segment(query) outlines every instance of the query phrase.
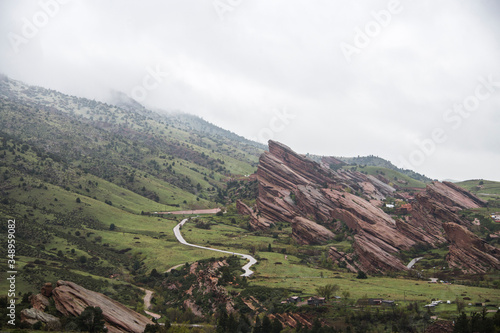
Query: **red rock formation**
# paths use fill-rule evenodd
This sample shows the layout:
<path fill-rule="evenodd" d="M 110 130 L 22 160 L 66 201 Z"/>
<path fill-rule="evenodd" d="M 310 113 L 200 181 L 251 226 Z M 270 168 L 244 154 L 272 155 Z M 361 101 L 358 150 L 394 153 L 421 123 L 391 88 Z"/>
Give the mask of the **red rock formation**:
<path fill-rule="evenodd" d="M 38 309 L 36 310 L 44 311 L 46 307 L 48 307 L 50 303 L 48 298 L 42 294 L 37 294 L 35 295 L 31 295 L 29 298 L 31 304 L 33 308 Z"/>
<path fill-rule="evenodd" d="M 450 183 L 435 182 L 427 186 L 426 190 L 418 194 L 411 206 L 406 205 L 405 211 L 409 214 L 403 219 L 394 219 L 379 208 L 386 197 L 396 195 L 395 189 L 382 180 L 358 172 L 340 169 L 336 170 L 330 169 L 328 163 L 319 164 L 296 153 L 283 144 L 269 140 L 269 151 L 261 155 L 258 169 L 256 173 L 259 184 L 255 213 L 242 203 L 237 203 L 238 211 L 251 216 L 252 227 L 256 229 L 267 228 L 270 224 L 282 221 L 292 223 L 292 237 L 300 244 L 324 243 L 331 239 L 334 231 L 339 229 L 343 223 L 356 233 L 353 246 L 355 253 L 338 257 L 338 252 L 331 257 L 338 262 L 345 261 L 352 268 L 361 269 L 367 272 L 383 272 L 389 270 L 403 270 L 407 267 L 394 255 L 401 250 L 407 250 L 419 242 L 435 246 L 446 241 L 442 229 L 442 223 L 448 221 L 465 225 L 469 223 L 459 216 L 460 209 L 480 207 L 486 205 L 482 200 Z M 357 257 L 357 263 L 352 262 L 353 257 Z"/>
<path fill-rule="evenodd" d="M 326 156 L 321 158 L 321 162 L 325 165 L 329 167 L 332 165 L 333 166 L 341 166 L 346 164 L 346 163 L 334 157 L 330 156 Z"/>
<path fill-rule="evenodd" d="M 46 297 L 50 297 L 52 294 L 53 287 L 52 284 L 53 283 L 47 282 L 42 287 L 40 291 L 41 294 Z"/>
<path fill-rule="evenodd" d="M 261 230 L 269 228 L 273 223 L 260 218 L 253 212 L 253 210 L 240 200 L 236 200 L 236 208 L 238 213 L 242 215 L 245 215 L 250 216 L 250 225 L 253 230 Z"/>
<path fill-rule="evenodd" d="M 283 327 L 287 327 L 296 328 L 299 323 L 304 327 L 311 328 L 313 325 L 314 319 L 312 315 L 297 313 L 278 313 L 274 314 L 270 314 L 269 317 L 272 321 L 276 318 L 280 321 Z"/>
<path fill-rule="evenodd" d="M 446 241 L 445 236 L 442 231 L 442 222 L 454 222 L 462 225 L 469 226 L 470 222 L 460 216 L 459 212 L 463 209 L 467 209 L 484 207 L 487 203 L 472 194 L 448 182 L 441 183 L 436 181 L 431 184 L 427 185 L 426 190 L 417 194 L 409 212 L 410 217 L 407 221 L 407 225 L 400 224 L 400 231 L 416 241 L 435 245 Z"/>
<path fill-rule="evenodd" d="M 446 258 L 450 266 L 460 268 L 465 273 L 484 273 L 492 269 L 496 270 L 500 270 L 500 249 L 490 245 L 462 226 L 455 223 L 444 223 L 443 227 L 450 242 L 449 252 Z"/>
<path fill-rule="evenodd" d="M 192 270 L 196 277 L 196 282 L 192 284 L 187 293 L 192 295 L 194 289 L 198 289 L 204 295 L 210 295 L 210 305 L 213 311 L 216 311 L 220 305 L 224 304 L 227 312 L 234 312 L 234 302 L 226 288 L 219 284 L 220 272 L 220 268 L 229 265 L 225 260 L 221 261 L 215 261 L 208 267 L 202 269 L 198 267 L 198 263 L 191 264 L 190 273 Z M 183 303 L 186 308 L 191 308 L 195 314 L 201 313 L 200 307 L 191 307 L 195 303 L 195 299 L 191 299 Z"/>
<path fill-rule="evenodd" d="M 70 315 L 77 316 L 81 314 L 87 306 L 99 307 L 102 309 L 108 332 L 114 333 L 121 332 L 134 332 L 138 333 L 143 332 L 147 324 L 153 324 L 153 322 L 146 317 L 130 309 L 118 302 L 100 293 L 88 290 L 72 282 L 59 280 L 56 287 L 52 292 L 52 294 L 57 310 L 66 316 Z"/>
<path fill-rule="evenodd" d="M 361 236 L 354 240 L 360 244 L 355 249 L 365 256 L 365 249 L 371 249 L 370 261 L 363 260 L 362 268 L 367 271 L 377 272 L 387 268 L 387 262 L 393 264 L 392 270 L 404 269 L 404 265 L 396 258 L 389 255 L 401 249 L 407 249 L 413 245 L 414 241 L 398 232 L 395 221 L 374 204 L 394 192 L 394 188 L 373 177 L 361 173 L 342 170 L 335 171 L 324 167 L 294 152 L 286 146 L 270 140 L 269 151 L 261 156 L 258 170 L 259 194 L 256 204 L 259 215 L 265 221 L 272 222 L 285 221 L 292 224 L 292 236 L 300 244 L 312 244 L 323 243 L 333 238 L 333 230 L 340 225 L 332 220 L 339 219 Z M 391 260 L 387 261 L 387 256 L 391 256 Z M 349 258 L 343 258 L 347 262 Z"/>
<path fill-rule="evenodd" d="M 323 243 L 331 239 L 335 236 L 332 232 L 323 226 L 316 223 L 305 218 L 297 216 L 292 221 L 292 236 L 298 244 L 318 244 Z"/>
<path fill-rule="evenodd" d="M 398 259 L 393 256 L 394 253 L 398 251 L 398 249 L 393 247 L 386 243 L 381 243 L 379 239 L 371 237 L 366 237 L 363 232 L 355 235 L 355 241 L 353 245 L 355 252 L 358 256 L 358 264 L 361 269 L 366 272 L 382 272 L 400 270 L 405 270 L 406 266 Z"/>

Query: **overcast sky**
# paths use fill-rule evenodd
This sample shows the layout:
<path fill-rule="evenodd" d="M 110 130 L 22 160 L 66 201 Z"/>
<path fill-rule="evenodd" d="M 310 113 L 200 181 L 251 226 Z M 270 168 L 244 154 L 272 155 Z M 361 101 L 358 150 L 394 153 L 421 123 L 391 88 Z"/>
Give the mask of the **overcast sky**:
<path fill-rule="evenodd" d="M 12 78 L 79 96 L 104 100 L 112 89 L 122 91 L 151 108 L 182 111 L 198 115 L 213 123 L 250 139 L 262 142 L 270 138 L 283 142 L 298 152 L 339 156 L 376 155 L 390 160 L 398 166 L 412 169 L 437 179 L 488 179 L 500 181 L 500 6 L 498 1 L 427 1 L 227 0 L 138 1 L 116 0 L 47 0 L 35 1 L 1 0 L 0 5 L 0 71 Z"/>

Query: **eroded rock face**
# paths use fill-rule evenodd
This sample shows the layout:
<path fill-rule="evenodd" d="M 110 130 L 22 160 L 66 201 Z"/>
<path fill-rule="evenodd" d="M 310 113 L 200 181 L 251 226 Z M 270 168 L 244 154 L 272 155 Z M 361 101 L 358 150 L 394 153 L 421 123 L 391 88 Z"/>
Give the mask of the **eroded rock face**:
<path fill-rule="evenodd" d="M 329 167 L 340 164 L 333 159 L 324 159 L 320 164 L 294 152 L 289 147 L 274 141 L 269 141 L 269 151 L 261 155 L 257 172 L 258 186 L 258 196 L 254 210 L 239 204 L 238 211 L 243 212 L 252 217 L 252 226 L 256 229 L 266 228 L 273 223 L 284 221 L 292 224 L 292 237 L 300 244 L 315 244 L 328 242 L 343 224 L 356 233 L 353 246 L 355 252 L 348 255 L 332 252 L 331 258 L 337 262 L 345 262 L 350 269 L 359 269 L 372 273 L 406 269 L 405 265 L 395 256 L 400 250 L 407 250 L 419 243 L 434 246 L 447 241 L 441 227 L 443 222 L 455 222 L 462 225 L 468 225 L 468 221 L 461 218 L 459 211 L 465 208 L 475 208 L 484 206 L 485 202 L 451 183 L 434 182 L 416 196 L 414 201 L 405 208 L 405 216 L 395 220 L 381 209 L 383 199 L 389 196 L 398 196 L 394 187 L 390 186 L 386 179 L 377 178 L 358 172 Z"/>
<path fill-rule="evenodd" d="M 153 324 L 153 322 L 146 317 L 136 312 L 100 293 L 88 290 L 72 282 L 59 280 L 57 283 L 57 287 L 53 289 L 52 294 L 57 310 L 64 315 L 79 316 L 87 306 L 98 307 L 102 309 L 104 318 L 109 332 L 143 332 L 147 324 Z"/>
<path fill-rule="evenodd" d="M 192 285 L 190 289 L 196 288 L 202 291 L 203 295 L 211 295 L 211 301 L 212 310 L 216 311 L 218 305 L 224 304 L 227 312 L 234 312 L 234 302 L 226 288 L 222 286 L 218 283 L 220 278 L 220 268 L 228 265 L 224 259 L 223 261 L 214 261 L 209 268 L 202 269 L 195 273 L 197 276 L 196 282 Z M 188 303 L 184 305 L 190 305 Z"/>
<path fill-rule="evenodd" d="M 50 297 L 52 294 L 53 287 L 52 284 L 53 283 L 47 282 L 42 287 L 40 291 L 41 294 L 46 297 Z"/>
<path fill-rule="evenodd" d="M 298 244 L 320 244 L 334 238 L 335 234 L 323 226 L 316 223 L 305 218 L 297 216 L 292 221 L 292 236 Z"/>
<path fill-rule="evenodd" d="M 20 314 L 21 322 L 25 322 L 32 325 L 40 321 L 46 324 L 48 329 L 52 331 L 61 330 L 61 323 L 59 318 L 49 314 L 37 309 L 31 308 L 29 309 L 23 309 Z"/>
<path fill-rule="evenodd" d="M 273 223 L 260 218 L 253 212 L 253 210 L 240 200 L 236 200 L 236 208 L 238 213 L 242 215 L 245 215 L 250 216 L 250 225 L 253 230 L 261 230 L 266 229 L 273 225 Z"/>
<path fill-rule="evenodd" d="M 492 269 L 496 270 L 500 269 L 500 249 L 490 245 L 462 226 L 455 223 L 444 223 L 443 227 L 450 242 L 449 252 L 446 258 L 450 266 L 460 268 L 465 273 L 484 273 Z"/>
<path fill-rule="evenodd" d="M 314 320 L 311 315 L 296 313 L 277 313 L 269 315 L 270 320 L 278 319 L 284 327 L 296 328 L 299 324 L 303 327 L 312 328 Z"/>
<path fill-rule="evenodd" d="M 396 258 L 391 255 L 400 250 L 410 248 L 415 242 L 397 230 L 397 223 L 376 205 L 388 195 L 393 193 L 395 189 L 376 178 L 361 173 L 342 170 L 335 171 L 325 167 L 326 164 L 335 164 L 334 160 L 326 159 L 323 166 L 292 151 L 289 147 L 274 141 L 269 141 L 269 151 L 261 156 L 257 173 L 259 184 L 259 194 L 256 204 L 259 215 L 264 221 L 272 222 L 285 221 L 292 224 L 292 237 L 300 244 L 318 244 L 327 242 L 335 236 L 334 231 L 340 227 L 340 222 L 333 222 L 339 220 L 358 233 L 354 243 L 359 243 L 355 250 L 363 254 L 370 248 L 370 260 L 363 260 L 359 266 L 365 271 L 378 272 L 387 269 L 387 257 L 391 256 L 390 263 L 394 264 L 393 270 L 404 269 L 404 265 Z M 338 258 L 354 269 L 359 269 L 351 265 L 352 255 Z"/>
<path fill-rule="evenodd" d="M 368 272 L 373 272 L 380 271 L 384 272 L 389 271 L 393 271 L 406 270 L 406 267 L 400 260 L 392 255 L 397 252 L 397 248 L 390 247 L 390 245 L 386 243 L 381 244 L 379 239 L 371 237 L 367 237 L 362 233 L 355 235 L 355 241 L 353 245 L 355 252 L 358 256 L 358 264 L 361 269 Z"/>
<path fill-rule="evenodd" d="M 447 182 L 440 183 L 436 181 L 427 186 L 425 190 L 415 196 L 415 200 L 411 205 L 410 216 L 407 221 L 407 225 L 401 225 L 401 231 L 418 242 L 426 243 L 435 245 L 436 244 L 446 242 L 446 238 L 442 231 L 442 222 L 452 222 L 469 227 L 471 222 L 461 217 L 460 210 L 465 209 L 479 208 L 486 206 L 486 202 L 478 198 L 472 194 L 462 189 L 451 183 Z"/>
<path fill-rule="evenodd" d="M 38 309 L 36 310 L 44 311 L 46 307 L 48 307 L 50 303 L 48 297 L 47 297 L 42 294 L 38 294 L 34 295 L 31 295 L 29 298 L 31 304 L 33 308 Z"/>

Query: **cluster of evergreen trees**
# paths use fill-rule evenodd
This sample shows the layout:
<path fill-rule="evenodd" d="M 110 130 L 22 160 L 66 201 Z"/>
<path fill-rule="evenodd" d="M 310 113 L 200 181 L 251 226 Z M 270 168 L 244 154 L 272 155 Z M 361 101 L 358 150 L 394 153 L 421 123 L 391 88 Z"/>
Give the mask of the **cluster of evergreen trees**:
<path fill-rule="evenodd" d="M 454 332 L 459 333 L 481 333 L 500 332 L 500 311 L 497 311 L 493 317 L 487 317 L 486 309 L 483 309 L 482 313 L 478 313 L 474 312 L 468 317 L 463 311 L 456 321 L 454 328 Z"/>

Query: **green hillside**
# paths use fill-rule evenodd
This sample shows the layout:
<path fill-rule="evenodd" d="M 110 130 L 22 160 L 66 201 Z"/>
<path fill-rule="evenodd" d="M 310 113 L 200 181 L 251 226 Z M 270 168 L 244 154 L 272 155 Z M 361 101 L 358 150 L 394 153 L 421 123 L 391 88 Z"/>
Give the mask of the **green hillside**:
<path fill-rule="evenodd" d="M 484 200 L 496 202 L 496 206 L 500 205 L 500 182 L 495 181 L 483 180 L 469 180 L 456 183 L 455 184 L 473 193 L 478 196 Z"/>
<path fill-rule="evenodd" d="M 254 172 L 263 147 L 193 116 L 159 114 L 122 98 L 122 107 L 67 95 L 42 88 L 29 86 L 2 76 L 0 83 L 0 210 L 2 217 L 16 219 L 17 263 L 24 273 L 19 283 L 22 292 L 35 292 L 45 282 L 53 278 L 71 280 L 96 290 L 106 290 L 111 275 L 118 276 L 120 281 L 132 281 L 134 275 L 145 274 L 153 269 L 166 270 L 174 265 L 211 257 L 211 253 L 186 249 L 172 236 L 171 229 L 179 220 L 174 216 L 148 216 L 147 212 L 208 208 L 225 205 L 248 185 L 245 181 L 226 183 L 233 178 L 243 179 Z M 127 301 L 117 298 L 127 304 L 136 305 L 137 299 L 131 298 Z M 7 230 L 3 223 L 2 233 Z"/>
<path fill-rule="evenodd" d="M 383 167 L 373 166 L 358 165 L 356 166 L 349 165 L 342 167 L 345 169 L 349 169 L 358 171 L 368 175 L 377 176 L 383 177 L 388 180 L 391 186 L 397 186 L 403 188 L 415 187 L 418 188 L 425 188 L 426 183 L 415 179 L 407 175 L 394 170 Z"/>
<path fill-rule="evenodd" d="M 431 179 L 427 177 L 412 170 L 398 168 L 389 161 L 384 159 L 377 156 L 369 155 L 370 156 L 346 157 L 335 157 L 338 159 L 346 163 L 351 165 L 364 166 L 369 166 L 380 167 L 391 170 L 396 171 L 420 182 L 426 183 L 431 182 Z"/>

